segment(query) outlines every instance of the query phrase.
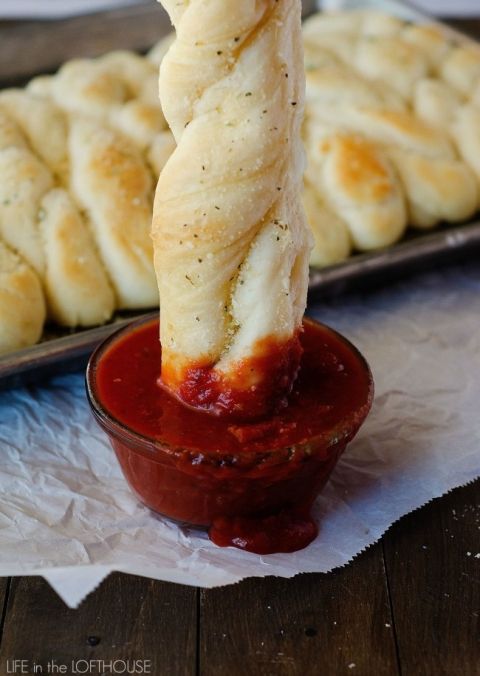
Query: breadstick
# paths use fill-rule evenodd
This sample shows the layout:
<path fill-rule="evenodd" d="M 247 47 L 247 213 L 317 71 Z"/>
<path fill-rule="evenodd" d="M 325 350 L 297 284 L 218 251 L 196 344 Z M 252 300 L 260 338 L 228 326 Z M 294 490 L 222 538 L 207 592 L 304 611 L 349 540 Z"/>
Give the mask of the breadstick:
<path fill-rule="evenodd" d="M 0 241 L 0 355 L 18 349 L 24 348 L 32 345 L 39 340 L 45 318 L 45 304 L 40 282 L 35 272 L 29 267 L 27 263 Z"/>
<path fill-rule="evenodd" d="M 118 308 L 131 309 L 154 307 L 158 305 L 158 295 L 152 263 L 152 254 L 149 233 L 151 206 L 151 176 L 140 155 L 130 142 L 96 121 L 75 116 L 71 122 L 70 138 L 71 188 L 75 199 L 87 213 L 97 246 L 115 292 Z"/>
<path fill-rule="evenodd" d="M 300 202 L 304 158 L 299 136 L 304 102 L 304 83 L 299 0 L 220 0 L 180 2 L 161 0 L 176 29 L 178 37 L 163 60 L 160 70 L 160 95 L 162 108 L 178 145 L 160 175 L 155 199 L 153 225 L 154 256 L 161 306 L 162 381 L 186 403 L 216 413 L 250 417 L 261 415 L 283 402 L 297 373 L 300 355 L 299 336 L 306 299 L 311 238 Z"/>
<path fill-rule="evenodd" d="M 114 307 L 114 297 L 105 272 L 95 250 L 94 244 L 81 214 L 65 190 L 56 186 L 55 178 L 42 159 L 48 155 L 48 151 L 42 152 L 42 127 L 45 133 L 43 146 L 47 147 L 49 140 L 55 139 L 55 134 L 46 135 L 45 110 L 52 104 L 27 94 L 11 90 L 0 96 L 0 236 L 30 264 L 38 274 L 45 293 L 49 318 L 65 326 L 87 326 L 102 323 L 111 317 Z M 52 166 L 62 167 L 65 163 L 56 164 L 55 157 L 62 157 L 62 153 L 52 152 L 50 156 Z"/>

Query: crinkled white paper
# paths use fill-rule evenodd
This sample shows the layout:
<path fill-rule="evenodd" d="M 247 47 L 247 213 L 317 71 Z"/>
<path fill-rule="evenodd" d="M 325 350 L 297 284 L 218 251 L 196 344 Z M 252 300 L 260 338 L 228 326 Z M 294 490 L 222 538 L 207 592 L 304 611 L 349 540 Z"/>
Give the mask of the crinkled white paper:
<path fill-rule="evenodd" d="M 480 265 L 434 273 L 362 296 L 348 296 L 310 307 L 310 314 L 339 330 L 359 347 L 372 366 L 376 387 L 374 408 L 356 440 L 350 445 L 316 504 L 315 515 L 320 525 L 320 536 L 306 549 L 297 553 L 263 556 L 213 546 L 203 532 L 187 527 L 181 528 L 140 505 L 125 483 L 113 452 L 88 410 L 82 375 L 55 378 L 49 384 L 0 393 L 0 575 L 43 574 L 69 606 L 75 606 L 111 571 L 122 571 L 175 582 L 211 587 L 238 581 L 247 576 L 278 575 L 288 577 L 307 571 L 325 572 L 343 564 L 375 540 L 399 517 L 437 496 L 480 475 Z"/>

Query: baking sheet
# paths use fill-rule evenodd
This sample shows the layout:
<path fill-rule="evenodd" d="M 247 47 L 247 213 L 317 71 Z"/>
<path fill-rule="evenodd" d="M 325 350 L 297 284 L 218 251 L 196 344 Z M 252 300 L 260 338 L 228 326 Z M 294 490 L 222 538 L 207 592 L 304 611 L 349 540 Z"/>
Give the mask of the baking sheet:
<path fill-rule="evenodd" d="M 350 289 L 383 284 L 410 273 L 423 271 L 434 265 L 480 254 L 480 221 L 469 225 L 442 228 L 428 235 L 420 235 L 378 252 L 353 256 L 344 263 L 318 270 L 311 269 L 309 287 L 309 299 L 327 295 L 336 295 Z M 50 338 L 32 347 L 0 357 L 0 389 L 37 381 L 47 376 L 75 371 L 84 367 L 93 349 L 114 331 L 146 313 L 129 313 L 118 316 L 108 325 L 59 336 L 60 329 L 50 328 Z"/>
<path fill-rule="evenodd" d="M 57 327 L 48 327 L 47 332 L 50 337 L 31 347 L 10 353 L 0 357 L 0 389 L 18 386 L 41 380 L 46 377 L 58 374 L 65 374 L 77 371 L 86 366 L 89 356 L 95 347 L 114 331 L 132 321 L 141 317 L 144 313 L 126 313 L 117 316 L 106 325 L 74 332 L 63 330 Z"/>
<path fill-rule="evenodd" d="M 311 269 L 309 285 L 310 298 L 341 293 L 349 289 L 384 284 L 399 277 L 421 271 L 436 265 L 449 263 L 477 255 L 480 251 L 480 219 L 464 225 L 447 225 L 439 227 L 425 234 L 411 231 L 406 240 L 385 249 L 371 253 L 354 255 L 342 263 L 320 269 Z M 0 357 L 0 389 L 32 382 L 57 373 L 66 373 L 84 368 L 89 355 L 98 344 L 115 330 L 127 322 L 141 317 L 144 312 L 116 315 L 113 321 L 104 326 L 75 332 L 70 332 L 54 327 L 48 327 L 41 342 L 35 346 Z M 373 8 L 394 14 L 404 19 L 418 22 L 433 21 L 430 17 L 409 4 L 395 0 L 336 0 L 336 9 Z M 471 42 L 470 38 L 449 27 L 439 23 L 450 38 L 462 42 Z M 306 13 L 314 7 L 314 3 L 306 1 L 304 9 Z M 320 0 L 316 7 L 322 7 Z"/>

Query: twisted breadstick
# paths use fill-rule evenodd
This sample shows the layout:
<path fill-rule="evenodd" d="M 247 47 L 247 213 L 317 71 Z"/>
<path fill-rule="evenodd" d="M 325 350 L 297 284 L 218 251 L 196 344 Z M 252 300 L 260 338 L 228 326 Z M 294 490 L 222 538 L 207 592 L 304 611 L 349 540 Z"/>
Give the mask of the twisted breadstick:
<path fill-rule="evenodd" d="M 166 123 L 158 100 L 157 81 L 158 65 L 147 59 L 128 51 L 116 51 L 94 59 L 76 59 L 66 62 L 55 76 L 39 76 L 29 83 L 28 91 L 55 104 L 57 115 L 62 111 L 72 118 L 85 117 L 94 119 L 127 137 L 141 151 L 157 176 L 174 146 L 172 134 L 166 130 Z M 161 59 L 160 50 L 156 50 L 155 58 Z M 52 140 L 52 130 L 48 137 Z"/>
<path fill-rule="evenodd" d="M 56 177 L 69 174 L 66 158 L 66 124 L 61 125 L 61 115 L 49 102 L 40 100 L 20 90 L 6 90 L 0 94 L 0 237 L 34 268 L 41 282 L 46 299 L 49 318 L 65 326 L 89 326 L 104 322 L 110 318 L 114 308 L 114 297 L 86 224 L 69 194 L 58 183 Z M 40 316 L 27 309 L 31 295 L 23 294 L 27 306 L 18 313 L 32 314 L 32 318 Z M 20 279 L 28 281 L 31 277 L 22 265 Z M 15 272 L 15 280 L 20 265 L 9 264 Z M 47 118 L 54 127 L 50 135 Z M 26 331 L 27 336 L 37 335 L 33 330 Z M 3 256 L 2 261 L 11 260 L 11 256 Z M 21 347 L 25 344 L 19 340 L 17 345 Z M 35 297 L 36 287 L 30 293 Z M 18 334 L 10 331 L 11 337 Z"/>
<path fill-rule="evenodd" d="M 162 382 L 188 404 L 215 412 L 251 417 L 269 412 L 289 391 L 297 371 L 300 353 L 298 336 L 306 301 L 310 237 L 299 198 L 304 161 L 299 136 L 304 100 L 304 83 L 300 25 L 301 3 L 297 0 L 192 0 L 187 2 L 161 0 L 177 30 L 177 38 L 165 57 L 160 70 L 160 96 L 164 113 L 178 145 L 159 178 L 155 201 L 152 233 L 161 305 Z"/>
<path fill-rule="evenodd" d="M 39 340 L 45 319 L 45 304 L 40 281 L 31 267 L 0 240 L 0 355 L 18 349 L 30 346 Z"/>

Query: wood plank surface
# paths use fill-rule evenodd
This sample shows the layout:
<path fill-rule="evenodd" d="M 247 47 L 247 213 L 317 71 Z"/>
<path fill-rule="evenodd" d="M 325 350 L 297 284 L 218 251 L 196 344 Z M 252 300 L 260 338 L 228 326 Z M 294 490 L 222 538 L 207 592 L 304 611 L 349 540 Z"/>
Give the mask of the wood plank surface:
<path fill-rule="evenodd" d="M 423 509 L 405 517 L 388 532 L 384 539 L 388 577 L 402 673 L 411 676 L 478 676 L 480 672 L 480 480 L 429 504 Z"/>
<path fill-rule="evenodd" d="M 351 565 L 326 575 L 303 575 L 288 581 L 280 578 L 251 579 L 230 587 L 205 591 L 124 575 L 112 575 L 76 610 L 69 610 L 41 578 L 14 578 L 6 604 L 8 581 L 0 578 L 0 605 L 3 635 L 0 650 L 0 676 L 7 674 L 7 659 L 26 659 L 46 667 L 48 659 L 67 664 L 76 659 L 151 659 L 154 676 L 187 675 L 197 672 L 205 676 L 240 675 L 336 675 L 471 676 L 480 674 L 480 539 L 480 481 L 453 493 L 404 518 L 389 531 L 382 542 L 363 553 Z M 118 47 L 145 50 L 166 32 L 169 24 L 155 0 L 135 8 L 52 22 L 0 22 L 0 81 L 17 82 L 39 72 L 50 71 L 72 56 L 94 56 Z M 457 27 L 480 37 L 480 20 L 452 22 Z"/>
<path fill-rule="evenodd" d="M 210 676 L 268 676 L 305 676 L 354 674 L 358 676 L 389 676 L 398 673 L 392 623 L 383 566 L 382 546 L 376 545 L 362 554 L 350 565 L 326 575 L 318 574 L 302 575 L 289 580 L 280 578 L 250 579 L 230 587 L 201 591 L 200 624 L 199 673 Z"/>
<path fill-rule="evenodd" d="M 8 593 L 10 585 L 10 578 L 0 578 L 0 645 L 1 645 L 3 633 L 4 625 L 6 617 L 7 607 Z"/>
<path fill-rule="evenodd" d="M 139 5 L 60 20 L 38 21 L 0 21 L 0 82 L 3 86 L 23 83 L 35 74 L 53 72 L 66 60 L 78 57 L 94 57 L 115 49 L 129 49 L 142 52 L 148 49 L 171 30 L 170 22 L 166 13 L 156 0 L 147 0 Z M 310 13 L 315 5 L 314 0 L 303 0 L 304 14 Z"/>
<path fill-rule="evenodd" d="M 450 676 L 478 674 L 480 662 L 480 557 L 480 481 L 436 501 L 398 522 L 384 538 L 390 595 L 393 612 L 391 616 L 380 544 L 370 548 L 347 567 L 325 575 L 303 575 L 290 580 L 272 578 L 247 580 L 237 585 L 201 592 L 198 673 L 207 675 L 322 674 L 398 674 L 394 645 L 396 638 L 402 675 L 415 676 Z M 76 612 L 67 609 L 45 582 L 37 578 L 13 579 L 0 656 L 0 676 L 6 674 L 6 658 L 67 661 L 73 659 L 152 659 L 155 674 L 188 674 L 194 672 L 197 618 L 195 589 L 115 574 L 100 586 Z M 100 640 L 97 646 L 89 644 L 89 636 Z"/>
<path fill-rule="evenodd" d="M 3 639 L 0 651 L 0 676 L 7 675 L 7 660 L 27 659 L 31 669 L 34 662 L 43 667 L 43 673 L 48 673 L 48 661 L 55 660 L 57 665 L 68 664 L 67 674 L 72 673 L 72 660 L 151 660 L 151 674 L 158 676 L 188 676 L 195 673 L 197 634 L 197 589 L 120 574 L 113 574 L 75 610 L 68 609 L 56 594 L 43 579 L 37 577 L 13 579 L 4 626 Z M 104 673 L 94 670 L 85 673 Z"/>
<path fill-rule="evenodd" d="M 449 19 L 447 22 L 455 28 L 477 39 L 480 39 L 480 18 L 463 18 L 461 19 Z M 480 4 L 479 6 L 479 13 L 480 11 Z"/>
<path fill-rule="evenodd" d="M 25 80 L 35 74 L 56 70 L 65 60 L 75 57 L 93 57 L 114 49 L 130 49 L 142 51 L 150 47 L 171 29 L 169 19 L 161 6 L 154 0 L 150 0 L 144 4 L 61 20 L 0 22 L 0 82 L 7 83 Z"/>

